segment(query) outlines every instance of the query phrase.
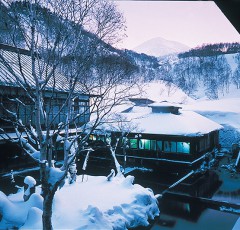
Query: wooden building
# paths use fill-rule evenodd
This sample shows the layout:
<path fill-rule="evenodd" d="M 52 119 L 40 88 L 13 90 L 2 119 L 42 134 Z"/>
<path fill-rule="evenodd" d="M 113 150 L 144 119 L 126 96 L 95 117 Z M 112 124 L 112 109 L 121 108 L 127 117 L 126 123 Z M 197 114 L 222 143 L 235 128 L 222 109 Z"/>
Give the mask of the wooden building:
<path fill-rule="evenodd" d="M 0 128 L 4 130 L 4 132 L 0 132 L 0 160 L 3 159 L 13 158 L 20 155 L 19 154 L 20 149 L 6 142 L 7 137 L 3 135 L 6 131 L 12 138 L 16 137 L 12 123 L 7 121 L 13 118 L 11 116 L 6 110 L 13 112 L 18 116 L 27 127 L 31 123 L 34 127 L 34 104 L 28 94 L 34 94 L 35 85 L 32 73 L 31 60 L 30 52 L 26 50 L 13 47 L 6 45 L 0 44 Z M 44 104 L 46 113 L 48 114 L 49 120 L 52 120 L 50 128 L 55 129 L 61 121 L 65 123 L 67 107 L 63 106 L 65 101 L 68 96 L 68 79 L 58 71 L 55 71 L 53 76 L 44 87 Z M 90 120 L 89 105 L 89 95 L 84 94 L 81 86 L 78 82 L 76 86 L 73 97 L 74 97 L 72 112 L 71 116 L 74 117 L 78 114 L 78 118 L 71 124 L 73 133 L 76 132 L 75 126 L 79 127 Z M 46 76 L 53 70 L 52 66 L 41 60 L 35 63 L 37 66 L 38 74 L 42 74 L 42 76 Z M 11 154 L 7 152 L 10 148 Z M 21 60 L 21 65 L 19 65 L 19 60 Z M 44 121 L 42 124 L 44 130 Z M 10 168 L 14 166 L 9 166 Z"/>
<path fill-rule="evenodd" d="M 124 111 L 119 113 L 121 120 L 111 123 L 111 127 L 107 125 L 101 129 L 111 132 L 112 140 L 122 136 L 126 136 L 127 140 L 126 144 L 121 143 L 118 147 L 116 153 L 118 159 L 123 165 L 140 167 L 154 168 L 160 171 L 171 172 L 183 172 L 198 168 L 204 163 L 207 164 L 214 156 L 215 150 L 219 144 L 219 131 L 222 126 L 192 111 L 184 111 L 180 106 L 172 104 L 166 102 L 146 104 L 142 100 L 136 99 L 136 103 Z M 133 98 L 131 101 L 134 102 Z"/>
<path fill-rule="evenodd" d="M 34 92 L 34 80 L 31 71 L 31 59 L 29 50 L 17 49 L 13 47 L 1 44 L 0 45 L 0 104 L 1 102 L 0 110 L 1 128 L 9 128 L 4 120 L 7 120 L 9 114 L 5 112 L 5 108 L 11 111 L 16 112 L 19 118 L 27 125 L 31 122 L 34 124 L 34 105 L 25 91 L 30 89 L 29 93 Z M 49 115 L 50 119 L 57 115 L 57 116 L 52 123 L 53 128 L 61 122 L 65 121 L 67 107 L 62 107 L 68 95 L 68 79 L 56 70 L 54 76 L 47 84 L 44 91 L 44 103 L 46 111 Z M 77 114 L 81 114 L 75 122 L 78 127 L 89 121 L 89 95 L 82 93 L 82 89 L 80 84 L 77 84 L 74 94 L 73 111 L 72 115 L 73 117 Z M 37 70 L 47 71 L 47 73 L 51 71 L 51 66 L 45 65 L 40 63 L 36 62 L 38 66 Z M 21 59 L 22 66 L 19 65 L 18 59 Z M 16 99 L 23 103 L 16 103 Z M 19 80 L 16 83 L 16 75 Z M 10 68 L 7 68 L 9 64 Z"/>

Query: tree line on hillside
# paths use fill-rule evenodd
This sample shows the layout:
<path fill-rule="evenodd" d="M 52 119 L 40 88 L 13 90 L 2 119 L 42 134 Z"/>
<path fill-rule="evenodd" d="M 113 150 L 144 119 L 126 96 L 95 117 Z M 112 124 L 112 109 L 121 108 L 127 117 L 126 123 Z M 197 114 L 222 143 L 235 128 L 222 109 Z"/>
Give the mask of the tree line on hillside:
<path fill-rule="evenodd" d="M 36 20 L 38 21 L 37 30 L 42 30 L 47 35 L 47 39 L 42 39 L 42 41 L 48 41 L 49 44 L 42 44 L 41 51 L 39 49 L 38 51 L 43 59 L 49 59 L 50 54 L 52 56 L 52 60 L 56 60 L 57 53 L 54 54 L 49 46 L 52 41 L 56 40 L 59 28 L 60 28 L 62 32 L 68 34 L 68 37 L 66 43 L 66 47 L 59 60 L 62 64 L 62 70 L 68 74 L 67 67 L 64 71 L 66 64 L 71 62 L 80 63 L 84 60 L 84 68 L 89 70 L 101 63 L 110 64 L 115 62 L 120 63 L 128 69 L 134 70 L 137 76 L 143 76 L 142 80 L 150 79 L 154 79 L 155 73 L 159 66 L 158 59 L 155 57 L 144 54 L 140 54 L 130 50 L 119 50 L 111 45 L 116 42 L 116 36 L 105 36 L 116 31 L 102 31 L 101 34 L 94 33 L 74 22 L 68 18 L 62 19 L 60 16 L 43 5 L 36 4 L 36 6 L 39 13 Z M 15 1 L 8 7 L 0 1 L 0 43 L 9 45 L 25 49 L 30 49 L 30 44 L 26 42 L 26 38 L 21 26 L 16 26 L 16 22 L 29 24 L 27 7 L 30 4 L 26 1 Z M 76 41 L 76 35 L 81 30 L 81 36 L 78 36 L 78 45 L 76 46 L 74 42 L 69 41 Z M 128 81 L 129 76 L 126 75 L 126 81 Z M 120 40 L 124 35 L 118 36 Z M 73 52 L 72 47 L 75 47 Z"/>
<path fill-rule="evenodd" d="M 204 44 L 195 48 L 189 50 L 189 51 L 178 54 L 179 59 L 180 58 L 193 57 L 198 57 L 202 56 L 203 57 L 210 56 L 214 56 L 224 54 L 228 54 L 239 53 L 240 51 L 240 43 L 236 42 L 232 42 L 234 43 L 222 43 L 208 44 Z"/>
<path fill-rule="evenodd" d="M 238 90 L 240 87 L 240 53 L 234 55 L 234 59 L 237 66 L 235 70 L 232 70 L 227 60 L 225 55 L 206 56 L 196 57 L 189 57 L 178 59 L 173 63 L 168 60 L 160 67 L 160 71 L 159 78 L 175 84 L 190 96 L 194 96 L 196 91 L 200 89 L 204 89 L 205 95 L 210 99 L 218 99 L 221 93 L 222 95 L 229 90 L 229 85 L 231 84 L 235 85 Z"/>
<path fill-rule="evenodd" d="M 220 96 L 229 91 L 230 84 L 234 84 L 238 90 L 240 87 L 240 43 L 220 43 L 218 44 L 203 45 L 203 46 L 184 53 L 177 56 L 173 55 L 161 58 L 154 57 L 143 54 L 139 54 L 132 51 L 125 51 L 127 55 L 138 66 L 137 79 L 141 78 L 145 82 L 149 82 L 155 80 L 164 80 L 169 91 L 171 91 L 173 84 L 179 87 L 187 94 L 194 97 L 197 90 L 203 89 L 206 96 L 211 99 L 218 99 Z M 233 66 L 230 66 L 225 54 L 232 54 L 234 63 Z"/>

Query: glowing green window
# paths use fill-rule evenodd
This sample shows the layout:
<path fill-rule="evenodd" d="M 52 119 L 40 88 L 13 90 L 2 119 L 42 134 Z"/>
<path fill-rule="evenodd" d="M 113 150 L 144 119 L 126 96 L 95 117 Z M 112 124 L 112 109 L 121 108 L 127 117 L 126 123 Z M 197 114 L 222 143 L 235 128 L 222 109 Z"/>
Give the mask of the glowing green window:
<path fill-rule="evenodd" d="M 140 139 L 139 142 L 139 149 L 143 149 L 150 150 L 151 143 L 150 140 L 146 139 Z"/>
<path fill-rule="evenodd" d="M 135 149 L 137 148 L 137 139 L 129 139 L 129 142 L 130 148 Z"/>

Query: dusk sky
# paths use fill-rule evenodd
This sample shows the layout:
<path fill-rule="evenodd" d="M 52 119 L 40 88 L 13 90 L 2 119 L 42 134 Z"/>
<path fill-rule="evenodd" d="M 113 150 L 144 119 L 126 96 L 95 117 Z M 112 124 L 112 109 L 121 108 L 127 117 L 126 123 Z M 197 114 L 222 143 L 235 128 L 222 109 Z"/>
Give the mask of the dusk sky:
<path fill-rule="evenodd" d="M 165 39 L 179 42 L 191 47 L 195 47 L 204 43 L 235 42 L 240 42 L 240 35 L 213 1 L 208 1 L 116 1 L 119 10 L 123 12 L 126 22 L 127 29 L 126 33 L 128 37 L 123 40 L 118 46 L 121 48 L 131 49 L 148 40 L 157 37 L 161 37 Z"/>

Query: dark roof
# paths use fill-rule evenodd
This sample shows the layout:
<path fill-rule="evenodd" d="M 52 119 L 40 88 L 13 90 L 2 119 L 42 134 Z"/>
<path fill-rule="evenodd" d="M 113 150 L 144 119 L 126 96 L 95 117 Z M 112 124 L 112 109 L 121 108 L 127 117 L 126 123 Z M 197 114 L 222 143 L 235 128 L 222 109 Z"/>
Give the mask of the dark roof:
<path fill-rule="evenodd" d="M 27 84 L 34 89 L 35 87 L 35 83 L 34 78 L 32 74 L 32 67 L 30 51 L 13 47 L 6 45 L 0 44 L 0 85 L 6 86 L 21 87 L 21 85 L 26 86 Z M 53 75 L 48 82 L 45 87 L 46 90 L 55 89 L 56 91 L 67 92 L 68 90 L 68 78 L 56 70 Z M 42 60 L 37 59 L 35 63 L 37 67 L 37 76 L 42 76 L 43 81 L 49 73 L 53 70 L 52 66 L 48 65 Z M 78 83 L 75 88 L 75 92 L 82 93 L 82 86 Z M 19 58 L 21 61 L 21 69 L 19 63 Z"/>

